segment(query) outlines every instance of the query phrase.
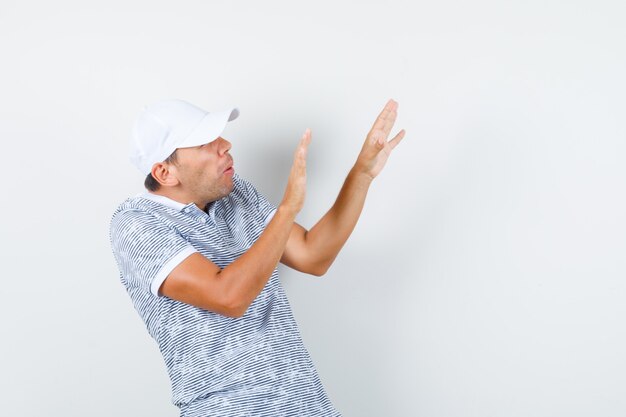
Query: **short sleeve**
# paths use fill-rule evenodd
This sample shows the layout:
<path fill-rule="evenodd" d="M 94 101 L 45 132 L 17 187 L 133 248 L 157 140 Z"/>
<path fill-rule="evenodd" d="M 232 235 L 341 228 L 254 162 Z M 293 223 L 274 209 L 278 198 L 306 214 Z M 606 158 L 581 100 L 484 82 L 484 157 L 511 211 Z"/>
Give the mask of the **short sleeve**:
<path fill-rule="evenodd" d="M 149 213 L 137 210 L 127 210 L 115 214 L 111 222 L 110 231 L 111 246 L 123 281 L 125 285 L 139 288 L 145 291 L 150 291 L 153 295 L 158 296 L 158 290 L 165 279 L 173 269 L 196 250 L 175 230 Z"/>
<path fill-rule="evenodd" d="M 263 195 L 257 192 L 258 200 L 258 204 L 259 210 L 261 214 L 264 219 L 264 224 L 267 225 L 273 217 L 277 209 L 274 205 L 267 200 Z"/>

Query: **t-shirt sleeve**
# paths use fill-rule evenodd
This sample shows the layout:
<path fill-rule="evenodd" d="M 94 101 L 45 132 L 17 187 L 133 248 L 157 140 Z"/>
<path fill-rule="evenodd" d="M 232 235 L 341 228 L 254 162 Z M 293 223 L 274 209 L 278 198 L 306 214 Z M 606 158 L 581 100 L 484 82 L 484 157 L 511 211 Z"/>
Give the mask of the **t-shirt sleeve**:
<path fill-rule="evenodd" d="M 257 192 L 258 198 L 258 204 L 259 210 L 261 214 L 264 219 L 264 224 L 267 225 L 270 221 L 274 215 L 277 209 L 275 205 L 270 202 L 261 194 Z"/>
<path fill-rule="evenodd" d="M 125 285 L 139 288 L 145 291 L 149 291 L 156 296 L 161 285 L 172 270 L 186 258 L 197 250 L 172 228 L 151 214 L 136 210 L 128 210 L 116 214 L 111 221 L 110 235 L 112 249 L 121 274 L 121 278 Z"/>

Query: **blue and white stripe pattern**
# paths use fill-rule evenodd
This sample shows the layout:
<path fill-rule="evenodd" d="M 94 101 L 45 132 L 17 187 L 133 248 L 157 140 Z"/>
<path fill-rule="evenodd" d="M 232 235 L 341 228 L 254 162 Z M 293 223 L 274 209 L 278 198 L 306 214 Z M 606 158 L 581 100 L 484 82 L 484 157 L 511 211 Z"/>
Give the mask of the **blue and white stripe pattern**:
<path fill-rule="evenodd" d="M 240 256 L 257 240 L 276 209 L 252 184 L 235 174 L 233 191 L 227 196 L 208 205 L 206 213 L 192 203 L 185 205 L 163 197 L 148 193 L 127 199 L 116 209 L 111 221 L 110 234 L 112 249 L 120 271 L 120 278 L 149 333 L 156 341 L 163 356 L 172 385 L 172 402 L 181 409 L 181 417 L 284 416 L 341 416 L 329 400 L 302 340 L 276 269 L 264 288 L 241 318 L 230 318 L 158 295 L 158 289 L 171 270 L 193 252 L 199 252 L 223 269 Z"/>

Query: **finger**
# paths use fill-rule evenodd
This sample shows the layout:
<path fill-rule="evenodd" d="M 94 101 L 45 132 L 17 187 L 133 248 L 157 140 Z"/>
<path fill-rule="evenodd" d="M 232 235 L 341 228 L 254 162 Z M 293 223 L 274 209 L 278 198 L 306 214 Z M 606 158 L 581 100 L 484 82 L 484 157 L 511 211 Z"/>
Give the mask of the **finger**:
<path fill-rule="evenodd" d="M 311 137 L 309 128 L 307 128 L 301 137 L 301 138 L 295 151 L 296 155 L 302 148 L 306 148 L 310 142 Z"/>
<path fill-rule="evenodd" d="M 309 144 L 311 140 L 311 132 L 310 128 L 307 128 L 304 133 L 301 140 L 301 146 L 308 147 Z"/>
<path fill-rule="evenodd" d="M 390 133 L 394 125 L 397 117 L 398 103 L 394 102 L 395 103 L 392 110 L 389 114 L 387 118 L 385 119 L 385 123 L 383 127 L 383 130 L 386 138 Z"/>
<path fill-rule="evenodd" d="M 389 103 L 388 103 L 378 116 L 373 125 L 371 130 L 382 130 L 384 127 L 386 121 L 391 111 L 391 107 Z"/>
<path fill-rule="evenodd" d="M 395 123 L 397 116 L 397 111 L 393 110 L 395 111 L 390 112 L 387 118 L 385 119 L 385 123 L 383 127 L 383 131 L 385 135 L 385 137 L 388 137 Z"/>
<path fill-rule="evenodd" d="M 309 143 L 311 143 L 311 129 L 307 128 L 304 132 L 300 141 L 300 146 L 298 147 L 298 151 L 305 159 L 309 147 Z"/>
<path fill-rule="evenodd" d="M 386 104 L 374 123 L 371 130 L 379 129 L 384 130 L 386 126 L 391 115 L 396 111 L 398 103 L 391 98 Z M 394 121 L 396 116 L 393 116 Z"/>
<path fill-rule="evenodd" d="M 295 152 L 295 156 L 294 167 L 298 172 L 302 173 L 306 166 L 306 161 L 308 146 L 311 140 L 311 131 L 307 128 L 302 136 L 298 147 Z"/>
<path fill-rule="evenodd" d="M 405 135 L 406 132 L 403 128 L 399 133 L 395 135 L 393 139 L 389 141 L 389 146 L 390 144 L 391 149 L 394 149 L 401 141 Z"/>

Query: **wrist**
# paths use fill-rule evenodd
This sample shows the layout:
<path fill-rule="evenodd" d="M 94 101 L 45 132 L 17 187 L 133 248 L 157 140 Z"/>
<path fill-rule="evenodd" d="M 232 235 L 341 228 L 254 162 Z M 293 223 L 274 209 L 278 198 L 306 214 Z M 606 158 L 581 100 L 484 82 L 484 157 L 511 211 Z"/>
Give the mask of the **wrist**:
<path fill-rule="evenodd" d="M 355 181 L 365 186 L 369 186 L 373 180 L 375 178 L 369 174 L 366 170 L 360 167 L 357 162 L 349 172 L 348 177 L 350 177 Z"/>
<path fill-rule="evenodd" d="M 290 205 L 285 203 L 281 203 L 277 208 L 277 214 L 281 213 L 280 214 L 281 217 L 285 217 L 288 218 L 293 221 L 296 217 L 299 211 L 294 207 Z"/>

